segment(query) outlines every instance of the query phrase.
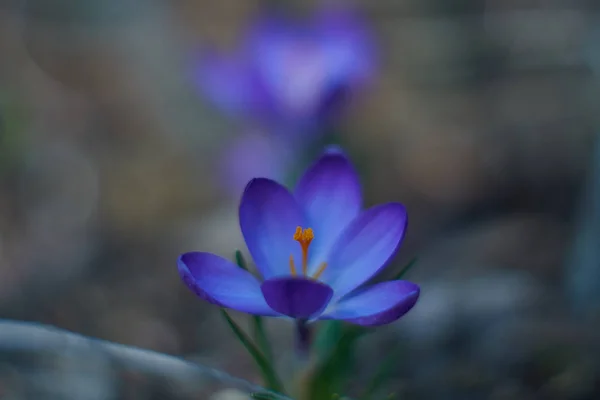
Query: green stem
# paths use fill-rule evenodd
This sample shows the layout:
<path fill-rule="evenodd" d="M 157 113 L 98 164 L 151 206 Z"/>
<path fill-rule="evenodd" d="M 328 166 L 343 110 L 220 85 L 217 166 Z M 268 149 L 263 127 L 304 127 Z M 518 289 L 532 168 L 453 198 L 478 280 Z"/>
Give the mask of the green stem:
<path fill-rule="evenodd" d="M 253 334 L 254 338 L 265 357 L 270 364 L 273 364 L 273 355 L 267 337 L 264 327 L 263 321 L 260 316 L 253 316 Z"/>
<path fill-rule="evenodd" d="M 284 394 L 284 388 L 272 364 L 266 359 L 264 355 L 240 327 L 235 323 L 224 309 L 221 309 L 223 315 L 231 329 L 255 361 L 261 372 L 265 381 L 266 386 L 272 390 Z"/>

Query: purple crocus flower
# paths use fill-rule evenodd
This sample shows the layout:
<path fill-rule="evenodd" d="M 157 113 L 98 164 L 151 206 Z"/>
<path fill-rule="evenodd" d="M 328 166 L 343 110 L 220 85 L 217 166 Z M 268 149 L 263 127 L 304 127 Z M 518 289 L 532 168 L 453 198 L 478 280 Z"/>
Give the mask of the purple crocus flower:
<path fill-rule="evenodd" d="M 408 281 L 396 280 L 375 284 L 364 289 L 357 289 L 382 269 L 399 248 L 407 227 L 407 215 L 404 206 L 398 203 L 387 203 L 361 211 L 362 195 L 358 177 L 352 165 L 342 151 L 331 147 L 305 173 L 292 193 L 275 181 L 264 178 L 255 178 L 249 182 L 242 197 L 239 212 L 240 225 L 247 246 L 262 277 L 262 281 L 233 263 L 214 254 L 202 252 L 184 253 L 178 260 L 179 273 L 188 287 L 203 299 L 220 306 L 251 314 L 267 316 L 287 316 L 298 320 L 337 319 L 365 326 L 374 326 L 390 323 L 408 312 L 415 304 L 419 296 L 419 286 Z"/>
<path fill-rule="evenodd" d="M 302 24 L 275 13 L 266 13 L 256 20 L 245 36 L 243 44 L 234 54 L 227 55 L 212 51 L 203 53 L 195 64 L 194 79 L 203 92 L 219 107 L 230 114 L 258 120 L 278 127 L 285 126 L 296 126 L 298 131 L 306 132 L 307 128 L 331 117 L 349 94 L 369 81 L 373 74 L 375 57 L 372 39 L 366 25 L 354 11 L 332 3 L 318 10 L 310 20 Z"/>

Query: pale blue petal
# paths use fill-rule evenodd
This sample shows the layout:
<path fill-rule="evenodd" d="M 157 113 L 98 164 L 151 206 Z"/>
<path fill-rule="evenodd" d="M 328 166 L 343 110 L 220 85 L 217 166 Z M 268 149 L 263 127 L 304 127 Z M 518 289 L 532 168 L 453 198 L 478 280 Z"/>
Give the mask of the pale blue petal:
<path fill-rule="evenodd" d="M 346 156 L 340 149 L 333 147 L 328 149 L 320 159 L 308 169 L 297 185 L 295 192 L 295 197 L 307 216 L 309 225 L 314 230 L 315 236 L 310 248 L 310 274 L 314 273 L 319 264 L 324 261 L 329 254 L 332 246 L 344 228 L 360 213 L 362 202 L 361 188 L 358 176 L 353 166 Z"/>
<path fill-rule="evenodd" d="M 320 319 L 339 319 L 356 324 L 367 326 L 374 326 L 387 324 L 398 319 L 412 309 L 418 299 L 420 292 L 419 286 L 411 282 L 398 280 L 385 282 L 374 285 L 359 293 L 353 294 L 334 305 L 323 314 Z"/>
<path fill-rule="evenodd" d="M 405 234 L 407 223 L 407 214 L 404 206 L 399 203 L 388 203 L 370 208 L 358 216 L 341 234 L 332 249 L 328 266 L 320 280 L 334 288 L 334 301 L 349 293 L 379 272 L 394 255 L 399 247 Z"/>
<path fill-rule="evenodd" d="M 205 300 L 223 307 L 234 309 L 242 312 L 259 315 L 278 315 L 267 304 L 260 288 L 260 282 L 248 272 L 229 261 L 214 254 L 202 252 L 190 252 L 180 256 L 178 260 L 178 270 L 183 281 L 197 295 Z"/>
<path fill-rule="evenodd" d="M 306 227 L 306 220 L 300 207 L 287 189 L 276 182 L 266 178 L 257 178 L 250 181 L 243 194 L 239 210 L 240 227 L 247 246 L 259 271 L 265 279 L 280 276 L 290 275 L 290 256 L 293 256 L 297 266 L 301 266 L 302 255 L 300 245 L 293 238 L 297 226 Z"/>

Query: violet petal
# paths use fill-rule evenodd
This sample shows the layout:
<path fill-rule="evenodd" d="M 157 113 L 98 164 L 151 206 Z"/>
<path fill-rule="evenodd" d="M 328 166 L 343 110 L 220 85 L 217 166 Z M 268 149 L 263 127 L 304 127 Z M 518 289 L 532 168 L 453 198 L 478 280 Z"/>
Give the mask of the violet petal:
<path fill-rule="evenodd" d="M 265 279 L 277 276 L 290 275 L 290 257 L 292 255 L 299 269 L 302 259 L 301 247 L 293 238 L 297 226 L 306 227 L 305 218 L 301 209 L 294 198 L 287 189 L 276 182 L 266 178 L 255 178 L 247 185 L 242 198 L 239 210 L 240 227 L 247 246 L 259 271 Z"/>
<path fill-rule="evenodd" d="M 417 302 L 420 292 L 419 286 L 411 282 L 398 280 L 385 282 L 374 285 L 359 293 L 351 295 L 331 307 L 331 311 L 327 310 L 320 319 L 339 319 L 356 324 L 367 326 L 375 326 L 387 324 L 396 320 L 408 312 Z"/>
<path fill-rule="evenodd" d="M 210 253 L 200 252 L 189 252 L 180 256 L 178 260 L 178 270 L 183 281 L 194 293 L 205 300 L 217 305 L 256 315 L 278 315 L 266 303 L 260 288 L 260 282 L 252 275 L 226 259 Z"/>
<path fill-rule="evenodd" d="M 362 203 L 361 189 L 358 176 L 354 168 L 343 152 L 336 147 L 330 147 L 319 160 L 308 169 L 297 185 L 295 192 L 296 199 L 307 215 L 309 225 L 316 233 L 310 249 L 310 260 L 311 268 L 308 274 L 313 274 L 320 263 L 324 261 L 340 233 L 360 212 Z"/>
<path fill-rule="evenodd" d="M 325 308 L 328 304 L 332 296 L 333 291 L 329 286 L 314 280 L 301 277 L 287 277 L 265 280 L 261 286 L 262 292 L 267 303 L 273 310 L 293 318 L 303 318 L 307 319 L 319 315 Z"/>
<path fill-rule="evenodd" d="M 373 207 L 363 212 L 351 222 L 341 234 L 332 248 L 328 261 L 328 266 L 319 280 L 329 285 L 335 290 L 334 301 L 352 291 L 378 273 L 394 255 L 401 243 L 404 236 L 407 224 L 407 214 L 404 206 L 399 203 L 389 203 Z"/>
<path fill-rule="evenodd" d="M 254 131 L 248 131 L 236 137 L 229 143 L 220 159 L 220 170 L 222 179 L 220 181 L 225 189 L 239 197 L 250 180 L 257 177 L 269 178 L 277 181 L 283 179 L 289 167 L 290 151 L 285 141 L 271 134 Z"/>
<path fill-rule="evenodd" d="M 361 16 L 358 11 L 342 3 L 334 4 L 333 2 L 324 6 L 315 16 L 315 28 L 324 52 L 327 56 L 327 64 L 329 72 L 329 85 L 349 85 L 353 86 L 360 85 L 371 79 L 375 72 L 377 61 L 376 43 L 367 23 Z"/>
<path fill-rule="evenodd" d="M 255 72 L 259 81 L 263 83 L 266 91 L 270 93 L 272 105 L 283 120 L 301 121 L 309 119 L 315 116 L 322 101 L 323 93 L 326 88 L 328 79 L 328 58 L 319 39 L 310 27 L 297 24 L 282 15 L 270 14 L 258 19 L 248 35 L 247 50 Z"/>
<path fill-rule="evenodd" d="M 193 77 L 196 84 L 203 94 L 218 107 L 225 112 L 234 115 L 245 115 L 250 108 L 254 106 L 257 100 L 254 93 L 250 70 L 248 64 L 238 55 L 231 55 L 231 56 L 220 54 L 214 51 L 206 51 L 199 55 L 194 66 Z"/>

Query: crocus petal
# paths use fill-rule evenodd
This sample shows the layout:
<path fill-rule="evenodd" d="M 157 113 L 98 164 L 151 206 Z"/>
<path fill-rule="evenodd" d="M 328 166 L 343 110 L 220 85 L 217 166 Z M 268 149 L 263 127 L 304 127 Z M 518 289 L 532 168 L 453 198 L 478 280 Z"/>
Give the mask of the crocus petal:
<path fill-rule="evenodd" d="M 300 120 L 311 117 L 320 105 L 323 91 L 327 78 L 327 55 L 323 52 L 320 43 L 314 33 L 308 27 L 297 25 L 283 16 L 275 14 L 270 14 L 258 19 L 248 36 L 247 48 L 254 68 L 260 81 L 264 83 L 266 90 L 270 92 L 273 103 L 281 117 L 288 120 Z"/>
<path fill-rule="evenodd" d="M 283 179 L 290 166 L 288 161 L 292 159 L 287 143 L 274 135 L 255 131 L 247 131 L 235 138 L 227 146 L 220 159 L 220 169 L 221 177 L 219 181 L 224 188 L 236 196 L 240 196 L 248 182 L 253 178 L 260 177 L 272 179 L 277 181 Z"/>
<path fill-rule="evenodd" d="M 331 247 L 341 232 L 360 212 L 362 201 L 361 190 L 358 176 L 354 168 L 343 152 L 337 148 L 331 147 L 325 153 L 313 166 L 308 169 L 297 185 L 295 192 L 296 199 L 305 212 L 309 222 L 315 233 L 315 238 L 311 244 L 310 253 L 311 274 L 327 256 Z"/>
<path fill-rule="evenodd" d="M 178 260 L 178 268 L 180 276 L 187 286 L 200 297 L 214 304 L 251 314 L 262 315 L 278 315 L 266 303 L 260 288 L 260 282 L 252 275 L 226 259 L 210 253 L 200 252 L 190 252 L 180 256 Z"/>
<path fill-rule="evenodd" d="M 193 79 L 201 92 L 205 96 L 224 112 L 237 116 L 246 115 L 254 112 L 262 107 L 264 101 L 260 88 L 257 84 L 248 64 L 242 55 L 233 55 L 229 56 L 207 51 L 198 56 L 194 65 Z"/>
<path fill-rule="evenodd" d="M 352 85 L 361 84 L 372 78 L 376 65 L 376 44 L 366 22 L 360 16 L 358 11 L 340 2 L 336 4 L 332 2 L 321 9 L 315 16 L 315 30 L 320 40 L 323 51 L 327 56 L 327 67 L 329 71 L 329 85 L 351 84 Z"/>
<path fill-rule="evenodd" d="M 277 276 L 290 275 L 290 257 L 293 257 L 299 269 L 302 261 L 301 247 L 293 238 L 297 226 L 306 227 L 305 218 L 301 209 L 294 198 L 287 189 L 274 181 L 263 178 L 257 178 L 250 181 L 243 194 L 239 210 L 240 227 L 247 246 L 259 271 L 265 279 Z"/>
<path fill-rule="evenodd" d="M 334 300 L 339 299 L 378 273 L 395 253 L 403 239 L 407 224 L 407 215 L 404 205 L 397 203 L 388 203 L 367 209 L 353 220 L 343 231 L 331 250 L 328 266 L 321 278 L 321 280 L 331 286 L 335 291 Z"/>
<path fill-rule="evenodd" d="M 374 326 L 387 324 L 396 320 L 408 312 L 414 306 L 418 299 L 420 291 L 419 285 L 406 281 L 397 280 L 380 283 L 370 287 L 363 291 L 340 301 L 323 314 L 320 319 L 339 319 L 356 324 L 367 326 Z"/>
<path fill-rule="evenodd" d="M 287 277 L 285 278 L 277 278 L 266 280 L 261 286 L 262 292 L 267 303 L 273 310 L 293 318 L 308 318 L 320 314 L 328 304 L 334 291 L 328 286 L 322 283 L 309 279 L 297 277 Z"/>

